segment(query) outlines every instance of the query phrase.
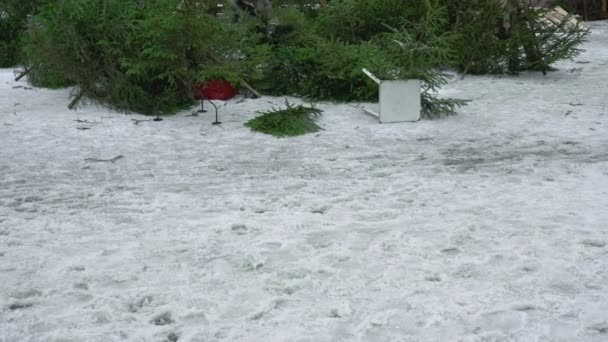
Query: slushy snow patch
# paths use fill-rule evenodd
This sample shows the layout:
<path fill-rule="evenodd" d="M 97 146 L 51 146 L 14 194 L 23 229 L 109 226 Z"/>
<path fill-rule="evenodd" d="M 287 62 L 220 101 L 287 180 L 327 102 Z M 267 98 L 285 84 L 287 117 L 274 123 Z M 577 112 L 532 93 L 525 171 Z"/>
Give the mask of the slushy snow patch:
<path fill-rule="evenodd" d="M 352 104 L 317 104 L 324 112 L 319 121 L 322 132 L 283 140 L 252 132 L 242 124 L 262 111 L 283 105 L 284 97 L 220 102 L 223 126 L 212 126 L 213 113 L 190 116 L 188 111 L 155 123 L 140 115 L 125 115 L 90 105 L 73 112 L 66 109 L 70 90 L 29 89 L 26 82 L 14 82 L 12 70 L 0 70 L 0 341 L 593 341 L 608 341 L 608 100 L 605 89 L 608 78 L 608 22 L 597 22 L 583 55 L 558 65 L 559 70 L 544 77 L 539 74 L 454 78 L 441 95 L 474 100 L 455 117 L 409 124 L 380 125 Z"/>

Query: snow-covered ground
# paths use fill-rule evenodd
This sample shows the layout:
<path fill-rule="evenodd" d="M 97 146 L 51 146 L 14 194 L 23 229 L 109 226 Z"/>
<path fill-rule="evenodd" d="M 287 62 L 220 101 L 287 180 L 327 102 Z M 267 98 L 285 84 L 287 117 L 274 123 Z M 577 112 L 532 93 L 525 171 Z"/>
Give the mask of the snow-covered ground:
<path fill-rule="evenodd" d="M 150 117 L 122 114 L 88 105 L 75 112 L 66 109 L 69 90 L 28 89 L 27 82 L 14 82 L 12 70 L 0 70 L 0 341 L 467 341 L 608 341 L 608 90 L 608 22 L 592 23 L 593 33 L 585 53 L 545 77 L 539 74 L 455 78 L 442 94 L 474 100 L 458 116 L 410 124 L 381 125 L 349 104 L 322 104 L 321 133 L 296 138 L 277 139 L 250 131 L 242 125 L 259 110 L 282 106 L 283 97 L 222 103 L 222 127 L 211 126 L 212 114 L 194 117 L 185 112 L 160 122 L 140 121 Z M 114 163 L 88 159 L 109 159 L 121 155 Z"/>

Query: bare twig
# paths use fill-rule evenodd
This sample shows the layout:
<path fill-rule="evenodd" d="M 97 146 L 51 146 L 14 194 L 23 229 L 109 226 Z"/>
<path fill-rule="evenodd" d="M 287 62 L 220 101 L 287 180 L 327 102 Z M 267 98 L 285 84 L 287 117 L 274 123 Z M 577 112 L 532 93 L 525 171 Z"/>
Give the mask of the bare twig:
<path fill-rule="evenodd" d="M 98 124 L 101 122 L 95 121 L 91 121 L 78 119 L 73 121 L 80 123 L 93 124 Z"/>
<path fill-rule="evenodd" d="M 138 125 L 140 122 L 153 121 L 150 119 L 145 120 L 131 119 L 135 125 Z"/>
<path fill-rule="evenodd" d="M 19 81 L 20 80 L 28 74 L 30 73 L 31 69 L 29 68 L 25 68 L 15 79 L 15 81 Z"/>
<path fill-rule="evenodd" d="M 261 96 L 262 95 L 258 92 L 245 81 L 246 80 L 240 79 L 240 84 L 254 95 L 255 98 L 260 98 Z"/>
<path fill-rule="evenodd" d="M 82 91 L 80 91 L 72 100 L 68 106 L 69 109 L 71 110 L 75 109 L 78 103 L 84 95 Z"/>
<path fill-rule="evenodd" d="M 90 158 L 86 158 L 85 161 L 90 162 L 109 162 L 114 163 L 118 160 L 123 159 L 124 157 L 123 155 L 119 155 L 115 157 L 110 159 L 104 159 Z"/>
<path fill-rule="evenodd" d="M 261 94 L 251 86 L 243 79 L 239 77 L 238 78 L 241 86 L 245 88 L 253 94 L 255 98 L 260 98 Z M 214 55 L 210 55 L 211 59 L 215 62 L 219 64 L 223 64 L 223 63 L 218 57 Z"/>

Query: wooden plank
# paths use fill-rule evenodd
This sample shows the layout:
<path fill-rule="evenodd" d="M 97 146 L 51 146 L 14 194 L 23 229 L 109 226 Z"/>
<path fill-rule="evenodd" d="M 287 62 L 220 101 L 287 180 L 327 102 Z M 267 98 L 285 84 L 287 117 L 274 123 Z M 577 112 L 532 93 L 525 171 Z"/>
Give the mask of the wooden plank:
<path fill-rule="evenodd" d="M 368 69 L 364 68 L 361 70 L 371 79 L 376 83 L 379 85 L 383 82 L 382 81 L 370 72 Z"/>

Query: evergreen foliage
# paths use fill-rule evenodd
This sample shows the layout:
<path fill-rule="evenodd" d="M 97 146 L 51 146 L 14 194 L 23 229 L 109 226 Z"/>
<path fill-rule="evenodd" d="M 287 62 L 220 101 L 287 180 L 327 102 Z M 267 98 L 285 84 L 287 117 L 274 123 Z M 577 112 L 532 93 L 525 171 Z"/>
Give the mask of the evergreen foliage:
<path fill-rule="evenodd" d="M 295 106 L 286 101 L 286 108 L 282 109 L 274 109 L 270 111 L 262 113 L 257 117 L 248 121 L 245 125 L 254 131 L 271 135 L 277 137 L 296 136 L 319 131 L 321 129 L 315 122 L 316 117 L 323 112 L 317 108 L 300 105 Z"/>
<path fill-rule="evenodd" d="M 425 16 L 430 6 L 430 0 L 384 0 L 380 1 L 358 0 L 333 0 L 319 13 L 318 24 L 323 35 L 331 38 L 353 43 L 368 41 L 378 34 L 387 32 L 387 27 L 401 27 L 417 20 L 421 17 Z"/>
<path fill-rule="evenodd" d="M 37 0 L 2 0 L 0 3 L 0 67 L 10 67 L 16 65 L 20 62 L 21 56 L 20 40 L 27 24 L 28 17 L 33 13 L 36 8 Z"/>
<path fill-rule="evenodd" d="M 380 34 L 374 39 L 394 64 L 389 73 L 386 77 L 397 79 L 418 79 L 422 81 L 422 118 L 431 118 L 454 114 L 457 108 L 466 104 L 464 100 L 445 98 L 437 98 L 436 93 L 442 85 L 446 85 L 450 76 L 442 70 L 454 60 L 454 52 L 452 48 L 453 43 L 457 36 L 446 30 L 447 20 L 444 7 L 429 5 L 427 11 L 418 22 L 407 26 L 403 26 L 399 29 L 391 28 L 389 33 Z"/>
<path fill-rule="evenodd" d="M 223 79 L 236 83 L 246 80 L 263 93 L 278 95 L 295 95 L 324 100 L 377 100 L 378 86 L 360 72 L 365 67 L 383 79 L 421 79 L 423 84 L 422 99 L 423 116 L 428 118 L 454 113 L 464 100 L 438 98 L 435 93 L 449 80 L 445 69 L 455 66 L 464 73 L 519 72 L 525 70 L 549 71 L 555 61 L 576 56 L 588 31 L 565 22 L 548 26 L 543 11 L 517 0 L 508 0 L 506 8 L 500 1 L 468 0 L 322 0 L 323 6 L 312 0 L 292 0 L 296 5 L 278 6 L 285 1 L 275 1 L 273 12 L 265 11 L 256 16 L 244 11 L 215 16 L 215 0 L 158 0 L 136 1 L 108 0 L 43 0 L 36 15 L 29 19 L 22 15 L 21 26 L 29 22 L 24 50 L 25 62 L 31 70 L 30 81 L 37 85 L 53 87 L 75 84 L 74 103 L 81 98 L 94 100 L 120 110 L 152 114 L 171 113 L 192 103 L 194 85 L 213 79 Z M 502 25 L 510 14 L 508 29 Z M 23 13 L 32 13 L 33 7 Z"/>
<path fill-rule="evenodd" d="M 83 97 L 97 101 L 120 110 L 134 111 L 146 114 L 168 114 L 191 104 L 193 96 L 193 84 L 215 78 L 223 78 L 234 82 L 242 77 L 255 77 L 258 60 L 256 56 L 263 55 L 265 51 L 263 47 L 254 48 L 255 38 L 236 26 L 228 19 L 221 19 L 211 14 L 206 1 L 150 0 L 144 3 L 116 0 L 63 0 L 59 2 L 48 2 L 34 19 L 30 27 L 30 43 L 27 48 L 32 66 L 49 66 L 77 86 L 76 100 Z M 42 65 L 36 61 L 45 61 Z"/>
<path fill-rule="evenodd" d="M 513 65 L 512 60 L 509 66 L 509 71 L 516 72 L 523 70 L 541 71 L 545 74 L 553 69 L 552 65 L 561 60 L 574 58 L 582 51 L 579 47 L 590 31 L 579 24 L 571 24 L 568 17 L 556 23 L 546 20 L 546 9 L 538 8 L 531 5 L 522 5 L 515 0 L 511 0 L 511 5 L 514 9 L 514 26 L 509 41 L 510 49 L 520 52 L 517 64 Z"/>
<path fill-rule="evenodd" d="M 278 21 L 290 29 L 272 36 L 269 42 L 272 48 L 271 56 L 265 66 L 265 78 L 256 84 L 259 89 L 267 93 L 275 95 L 294 95 L 303 96 L 315 99 L 348 101 L 352 100 L 373 99 L 377 96 L 377 86 L 361 74 L 361 68 L 368 67 L 372 64 L 386 64 L 382 52 L 370 43 L 365 43 L 354 44 L 328 38 L 320 34 L 314 25 L 315 21 L 294 8 L 286 8 L 276 10 Z"/>
<path fill-rule="evenodd" d="M 501 32 L 497 32 L 497 25 L 504 13 L 504 9 L 501 3 L 497 1 L 476 0 L 447 1 L 448 10 L 451 15 L 452 26 L 456 36 L 453 47 L 456 53 L 455 62 L 460 71 L 464 73 L 480 74 L 505 72 L 505 55 L 507 51 L 505 41 L 500 39 Z"/>
<path fill-rule="evenodd" d="M 297 23 L 290 34 L 278 38 L 273 45 L 273 53 L 267 69 L 269 73 L 266 79 L 272 81 L 264 89 L 278 95 L 283 94 L 299 95 L 317 99 L 344 100 L 377 100 L 378 86 L 362 74 L 362 69 L 367 68 L 383 79 L 421 79 L 423 83 L 423 116 L 428 118 L 452 113 L 465 102 L 453 99 L 438 99 L 434 93 L 447 82 L 448 76 L 440 70 L 451 63 L 453 58 L 451 47 L 454 36 L 446 31 L 447 22 L 445 10 L 435 2 L 425 1 L 394 1 L 380 2 L 360 0 L 336 0 L 320 10 L 315 25 L 305 26 L 306 18 L 293 13 L 284 22 Z M 384 19 L 399 26 L 394 27 L 381 23 Z M 404 16 L 412 17 L 414 13 L 423 13 L 414 20 Z"/>
<path fill-rule="evenodd" d="M 538 7 L 538 1 L 509 0 L 503 4 L 496 1 L 472 0 L 459 0 L 447 3 L 451 11 L 453 27 L 458 36 L 454 48 L 457 53 L 456 65 L 461 72 L 478 74 L 493 73 L 516 73 L 528 70 L 546 72 L 552 70 L 552 65 L 559 60 L 572 58 L 581 52 L 580 47 L 589 31 L 580 25 L 571 25 L 569 16 L 558 22 L 551 22 L 546 17 L 547 9 Z"/>

